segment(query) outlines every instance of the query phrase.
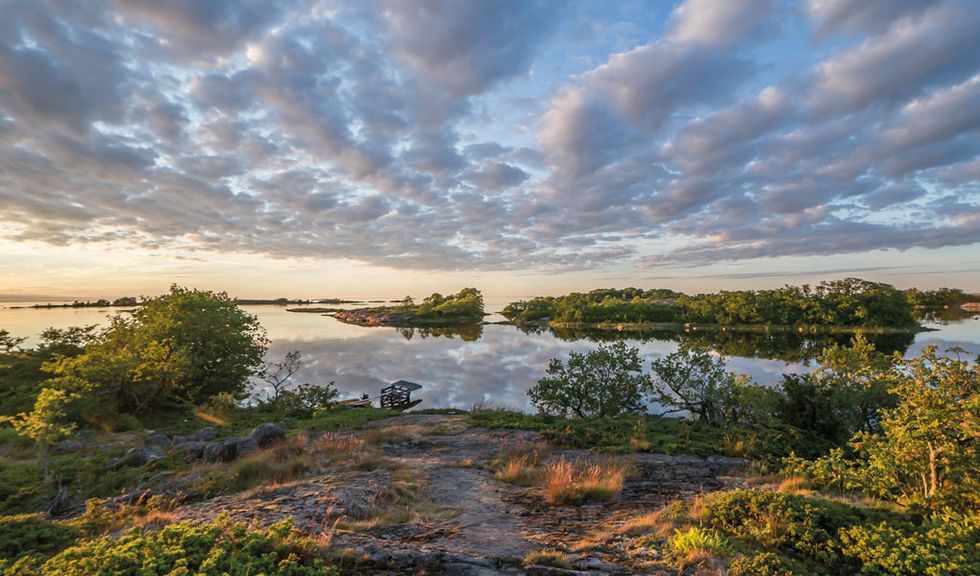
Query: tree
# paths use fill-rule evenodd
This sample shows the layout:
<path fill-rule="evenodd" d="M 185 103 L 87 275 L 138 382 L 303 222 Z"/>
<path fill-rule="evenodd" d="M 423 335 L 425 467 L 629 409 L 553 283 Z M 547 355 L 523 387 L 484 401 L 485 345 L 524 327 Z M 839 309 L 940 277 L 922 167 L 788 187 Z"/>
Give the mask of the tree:
<path fill-rule="evenodd" d="M 21 413 L 13 417 L 0 417 L 0 422 L 7 422 L 11 424 L 18 434 L 34 441 L 38 447 L 43 466 L 45 483 L 49 480 L 49 449 L 50 445 L 70 435 L 77 428 L 75 423 L 67 424 L 63 422 L 66 415 L 66 406 L 79 396 L 65 390 L 50 388 L 43 388 L 39 393 L 31 413 Z"/>
<path fill-rule="evenodd" d="M 9 331 L 0 328 L 0 351 L 9 354 L 16 350 L 21 344 L 28 339 L 25 337 L 14 337 L 10 335 Z"/>
<path fill-rule="evenodd" d="M 622 341 L 609 346 L 602 345 L 587 354 L 571 352 L 567 365 L 556 359 L 552 359 L 548 369 L 549 377 L 540 379 L 528 392 L 531 401 L 541 412 L 560 415 L 571 414 L 581 418 L 617 416 L 624 413 L 639 412 L 643 409 L 641 392 L 648 380 L 643 374 L 637 348 L 628 348 Z"/>
<path fill-rule="evenodd" d="M 52 354 L 58 354 L 68 356 L 72 356 L 80 354 L 88 344 L 97 339 L 98 335 L 98 325 L 93 324 L 81 326 L 74 326 L 62 329 L 51 327 L 44 330 L 40 336 L 40 350 Z"/>
<path fill-rule="evenodd" d="M 90 390 L 103 408 L 110 402 L 121 412 L 139 414 L 161 407 L 200 403 L 219 393 L 229 393 L 241 398 L 246 394 L 249 378 L 263 360 L 267 338 L 256 317 L 241 310 L 226 294 L 195 290 L 173 286 L 169 294 L 148 300 L 130 316 L 118 314 L 95 341 L 88 344 L 82 354 L 72 358 L 59 358 L 45 365 L 45 369 L 54 374 L 59 386 L 69 389 Z"/>
<path fill-rule="evenodd" d="M 825 349 L 819 357 L 820 368 L 816 373 L 821 384 L 830 390 L 831 408 L 838 416 L 848 436 L 858 431 L 875 432 L 879 430 L 879 412 L 884 408 L 894 406 L 895 398 L 889 392 L 885 376 L 893 364 L 891 357 L 878 353 L 862 334 L 858 333 L 853 338 L 850 347 L 835 345 Z"/>
<path fill-rule="evenodd" d="M 286 354 L 282 360 L 277 362 L 266 362 L 257 375 L 272 388 L 273 392 L 271 399 L 273 402 L 277 401 L 289 380 L 292 376 L 302 368 L 303 362 L 299 351 L 293 351 Z"/>
<path fill-rule="evenodd" d="M 976 505 L 980 487 L 980 479 L 976 474 L 980 464 L 977 448 L 980 441 L 980 366 L 936 354 L 935 347 L 927 347 L 919 357 L 907 360 L 896 358 L 896 367 L 887 375 L 890 391 L 899 399 L 895 407 L 883 411 L 881 421 L 882 434 L 859 434 L 854 440 L 865 456 L 868 470 L 877 486 L 884 488 L 890 484 L 892 492 L 905 499 L 931 503 L 949 496 L 962 495 L 973 499 L 972 505 Z"/>
<path fill-rule="evenodd" d="M 727 372 L 725 358 L 713 356 L 708 349 L 694 345 L 682 345 L 677 351 L 652 362 L 653 377 L 649 388 L 652 400 L 669 409 L 664 414 L 687 411 L 697 420 L 719 425 L 724 419 L 724 399 L 731 394 L 731 390 L 739 380 L 735 375 Z"/>

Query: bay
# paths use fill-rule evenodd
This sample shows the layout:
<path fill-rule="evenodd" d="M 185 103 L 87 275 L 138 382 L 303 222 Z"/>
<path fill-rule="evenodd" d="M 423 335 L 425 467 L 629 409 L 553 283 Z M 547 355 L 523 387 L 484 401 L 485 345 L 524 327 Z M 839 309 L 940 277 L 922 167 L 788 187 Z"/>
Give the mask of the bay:
<path fill-rule="evenodd" d="M 789 334 L 716 333 L 712 334 L 555 332 L 548 330 L 526 332 L 509 325 L 486 324 L 459 330 L 414 330 L 352 326 L 319 314 L 288 312 L 285 306 L 251 305 L 242 307 L 258 317 L 271 339 L 269 357 L 276 360 L 292 350 L 300 350 L 305 364 L 292 381 L 325 384 L 333 381 L 344 399 L 366 393 L 375 396 L 386 383 L 403 378 L 423 385 L 421 407 L 438 408 L 452 407 L 468 409 L 478 405 L 529 410 L 526 390 L 544 375 L 551 357 L 565 359 L 571 351 L 586 352 L 606 340 L 621 339 L 638 348 L 648 368 L 650 360 L 675 350 L 681 340 L 697 339 L 727 356 L 729 369 L 750 375 L 757 383 L 778 384 L 782 374 L 815 369 L 814 358 L 822 347 L 833 342 L 847 343 L 849 336 L 816 336 Z M 954 347 L 963 349 L 962 358 L 973 359 L 980 355 L 980 315 L 973 314 L 957 320 L 927 322 L 935 331 L 906 335 L 870 337 L 881 350 L 917 356 L 925 346 L 935 345 L 942 351 Z M 15 307 L 34 304 L 7 302 L 0 306 L 0 327 L 13 335 L 29 337 L 26 347 L 36 345 L 39 333 L 46 328 L 106 323 L 119 309 L 83 308 L 32 309 Z M 498 312 L 514 298 L 486 298 L 489 322 L 502 320 Z M 365 304 L 350 304 L 337 307 L 354 308 Z"/>

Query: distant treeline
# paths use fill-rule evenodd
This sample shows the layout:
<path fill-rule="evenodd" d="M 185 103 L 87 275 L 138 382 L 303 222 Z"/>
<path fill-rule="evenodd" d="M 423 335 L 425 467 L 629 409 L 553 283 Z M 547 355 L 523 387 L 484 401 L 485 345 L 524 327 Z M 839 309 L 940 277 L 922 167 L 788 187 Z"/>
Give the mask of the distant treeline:
<path fill-rule="evenodd" d="M 770 290 L 723 291 L 715 293 L 689 295 L 666 289 L 602 289 L 556 297 L 539 297 L 509 304 L 501 313 L 515 323 L 549 323 L 556 326 L 567 325 L 615 323 L 651 324 L 656 323 L 700 323 L 726 326 L 749 325 L 897 328 L 916 327 L 915 307 L 957 305 L 970 298 L 961 291 L 953 289 L 922 291 L 915 289 L 903 291 L 887 284 L 852 278 L 823 282 L 815 286 L 791 286 Z"/>
<path fill-rule="evenodd" d="M 71 303 L 53 304 L 49 303 L 45 304 L 37 304 L 25 307 L 26 308 L 42 309 L 55 308 L 98 308 L 138 306 L 143 302 L 134 297 L 122 297 L 114 300 L 102 299 L 91 301 L 75 301 Z"/>

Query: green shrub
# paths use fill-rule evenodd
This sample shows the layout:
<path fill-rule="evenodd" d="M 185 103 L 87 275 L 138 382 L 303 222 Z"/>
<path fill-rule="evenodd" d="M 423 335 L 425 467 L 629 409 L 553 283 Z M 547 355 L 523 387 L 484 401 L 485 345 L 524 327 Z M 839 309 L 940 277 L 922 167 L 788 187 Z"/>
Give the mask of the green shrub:
<path fill-rule="evenodd" d="M 765 552 L 750 556 L 740 556 L 734 559 L 729 566 L 727 576 L 793 576 L 798 573 L 793 571 L 791 563 L 777 554 L 769 552 Z"/>
<path fill-rule="evenodd" d="M 855 526 L 841 530 L 840 535 L 842 554 L 860 561 L 862 568 L 859 573 L 865 575 L 885 575 L 962 576 L 980 574 L 980 553 L 977 546 L 980 541 L 980 514 L 966 515 L 946 514 L 927 519 L 918 527 L 910 523 L 880 522 L 876 524 Z"/>
<path fill-rule="evenodd" d="M 325 563 L 319 546 L 313 539 L 297 534 L 288 520 L 261 530 L 253 530 L 226 517 L 220 517 L 213 522 L 196 526 L 188 523 L 172 524 L 156 532 L 134 529 L 117 539 L 105 537 L 84 541 L 59 553 L 38 567 L 36 576 L 119 576 L 135 574 L 142 576 L 337 576 L 339 572 Z"/>
<path fill-rule="evenodd" d="M 63 523 L 50 520 L 41 514 L 23 514 L 11 516 L 0 516 L 0 560 L 14 560 L 28 554 L 33 555 L 48 556 L 62 550 L 72 543 L 79 535 L 78 530 Z"/>
<path fill-rule="evenodd" d="M 733 549 L 732 545 L 726 537 L 712 530 L 696 526 L 692 526 L 684 530 L 676 530 L 668 541 L 668 546 L 671 556 L 679 560 L 683 560 L 692 556 L 692 554 L 705 553 L 715 556 L 729 555 Z"/>
<path fill-rule="evenodd" d="M 846 505 L 812 499 L 797 495 L 759 490 L 736 490 L 711 496 L 705 501 L 710 524 L 736 536 L 747 539 L 766 548 L 775 548 L 800 554 L 830 566 L 838 566 L 843 562 L 836 549 L 836 537 L 839 529 L 860 523 L 865 518 L 861 512 Z"/>

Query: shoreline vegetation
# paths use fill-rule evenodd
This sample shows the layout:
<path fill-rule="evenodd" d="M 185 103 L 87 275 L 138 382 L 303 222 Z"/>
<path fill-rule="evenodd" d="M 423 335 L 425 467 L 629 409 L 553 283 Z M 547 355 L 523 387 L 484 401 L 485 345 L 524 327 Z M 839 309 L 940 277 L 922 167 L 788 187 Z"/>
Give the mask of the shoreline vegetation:
<path fill-rule="evenodd" d="M 369 327 L 383 326 L 401 328 L 426 327 L 435 328 L 479 324 L 485 316 L 483 297 L 480 291 L 474 288 L 464 288 L 457 293 L 446 296 L 435 293 L 424 299 L 421 304 L 416 304 L 411 296 L 407 296 L 396 306 L 384 306 L 347 310 L 333 311 L 331 315 L 340 322 Z M 296 313 L 302 310 L 293 309 Z"/>
<path fill-rule="evenodd" d="M 102 299 L 91 301 L 76 301 L 68 303 L 43 303 L 21 306 L 11 306 L 10 309 L 44 309 L 67 308 L 93 308 L 134 307 L 143 305 L 147 300 L 144 296 L 138 299 L 134 297 L 123 297 L 112 300 Z M 335 305 L 344 304 L 357 304 L 383 302 L 382 300 L 353 300 L 338 298 L 306 299 L 294 299 L 282 297 L 273 299 L 242 299 L 236 298 L 231 301 L 238 305 L 277 305 L 281 306 L 292 305 L 331 304 Z M 289 311 L 302 312 L 310 312 L 312 309 L 295 309 Z M 324 310 L 339 310 L 330 308 Z"/>
<path fill-rule="evenodd" d="M 849 333 L 861 332 L 874 334 L 911 333 L 929 330 L 918 322 L 931 311 L 968 306 L 976 297 L 960 290 L 943 288 L 935 291 L 899 290 L 891 285 L 852 278 L 823 282 L 815 286 L 787 286 L 773 290 L 724 291 L 691 295 L 667 289 L 599 289 L 584 293 L 573 293 L 557 297 L 538 297 L 509 304 L 501 313 L 510 323 L 518 326 L 623 331 L 695 331 Z"/>

